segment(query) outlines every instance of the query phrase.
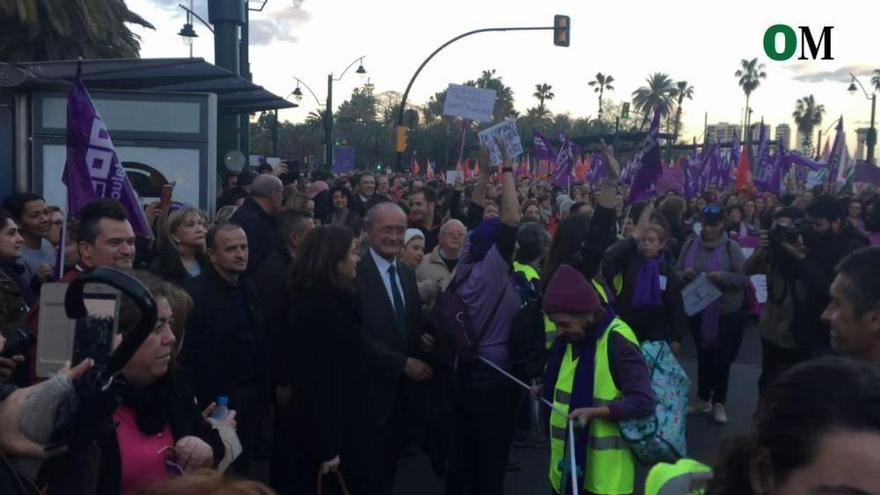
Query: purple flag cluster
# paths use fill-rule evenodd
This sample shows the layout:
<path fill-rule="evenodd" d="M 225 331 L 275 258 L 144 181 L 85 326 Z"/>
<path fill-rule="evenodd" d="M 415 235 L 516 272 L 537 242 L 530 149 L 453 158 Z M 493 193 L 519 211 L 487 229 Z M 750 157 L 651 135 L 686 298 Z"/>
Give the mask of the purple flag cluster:
<path fill-rule="evenodd" d="M 658 136 L 659 132 L 660 114 L 659 110 L 655 110 L 650 130 L 643 144 L 642 148 L 632 159 L 626 168 L 632 179 L 632 185 L 627 204 L 648 200 L 656 195 L 656 183 L 663 173 L 661 159 L 661 151 Z"/>
<path fill-rule="evenodd" d="M 67 110 L 67 158 L 62 179 L 67 188 L 68 211 L 71 218 L 77 218 L 82 208 L 89 203 L 99 199 L 110 198 L 118 200 L 128 211 L 129 219 L 135 232 L 143 237 L 152 238 L 152 231 L 140 206 L 138 197 L 131 185 L 121 164 L 105 124 L 98 113 L 85 86 L 81 80 L 81 68 L 78 67 L 75 81 L 68 99 Z"/>
<path fill-rule="evenodd" d="M 597 152 L 592 154 L 591 165 L 587 175 L 587 181 L 591 184 L 596 184 L 603 180 L 607 177 L 607 170 L 603 155 Z"/>

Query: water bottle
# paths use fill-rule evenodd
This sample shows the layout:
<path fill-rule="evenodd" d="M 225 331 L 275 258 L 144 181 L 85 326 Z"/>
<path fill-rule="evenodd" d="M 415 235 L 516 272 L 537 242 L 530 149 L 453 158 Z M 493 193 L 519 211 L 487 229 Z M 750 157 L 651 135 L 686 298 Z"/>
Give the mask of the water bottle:
<path fill-rule="evenodd" d="M 228 406 L 229 402 L 229 398 L 226 396 L 219 396 L 216 402 L 217 406 L 210 418 L 217 420 L 223 420 L 228 416 L 229 412 Z"/>

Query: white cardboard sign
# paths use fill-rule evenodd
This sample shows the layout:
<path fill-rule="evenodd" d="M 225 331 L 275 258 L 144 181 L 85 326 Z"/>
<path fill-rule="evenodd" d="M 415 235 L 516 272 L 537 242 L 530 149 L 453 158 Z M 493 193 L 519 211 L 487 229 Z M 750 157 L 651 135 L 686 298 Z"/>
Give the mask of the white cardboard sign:
<path fill-rule="evenodd" d="M 523 153 L 522 143 L 514 120 L 505 120 L 505 121 L 480 132 L 478 136 L 482 145 L 488 148 L 490 155 L 490 165 L 494 167 L 500 165 L 502 161 L 502 154 L 496 140 L 500 141 L 506 148 L 509 156 L 511 159 Z"/>
<path fill-rule="evenodd" d="M 449 116 L 453 116 L 480 122 L 486 122 L 491 121 L 493 117 L 496 95 L 496 90 L 476 88 L 469 86 L 454 84 L 450 84 L 448 88 L 444 104 L 443 114 Z"/>
<path fill-rule="evenodd" d="M 704 272 L 699 274 L 696 278 L 682 289 L 682 296 L 685 312 L 689 318 L 699 313 L 716 300 L 721 297 L 722 293 L 708 278 Z"/>

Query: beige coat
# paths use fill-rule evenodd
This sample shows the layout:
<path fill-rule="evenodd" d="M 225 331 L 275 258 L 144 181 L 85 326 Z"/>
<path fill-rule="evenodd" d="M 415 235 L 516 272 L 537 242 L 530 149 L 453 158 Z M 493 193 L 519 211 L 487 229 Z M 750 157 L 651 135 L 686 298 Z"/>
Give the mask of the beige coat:
<path fill-rule="evenodd" d="M 416 272 L 420 287 L 424 281 L 432 281 L 434 290 L 428 291 L 423 300 L 426 310 L 430 311 L 434 304 L 438 293 L 445 290 L 454 277 L 454 271 L 449 271 L 439 254 L 439 245 L 432 252 L 425 257 Z"/>

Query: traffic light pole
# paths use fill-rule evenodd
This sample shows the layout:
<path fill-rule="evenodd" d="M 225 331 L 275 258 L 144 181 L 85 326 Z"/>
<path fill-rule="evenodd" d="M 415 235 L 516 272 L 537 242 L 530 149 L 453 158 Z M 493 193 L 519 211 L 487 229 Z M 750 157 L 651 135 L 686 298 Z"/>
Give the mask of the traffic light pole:
<path fill-rule="evenodd" d="M 403 126 L 405 108 L 409 93 L 414 82 L 427 63 L 443 49 L 456 41 L 471 35 L 486 32 L 523 31 L 550 30 L 555 30 L 553 25 L 548 27 L 520 27 L 498 28 L 488 28 L 480 29 L 464 33 L 451 39 L 439 47 L 424 60 L 415 72 L 410 80 L 402 97 L 398 111 L 397 122 L 398 129 Z M 396 171 L 402 172 L 403 156 L 403 151 L 398 147 L 396 162 Z"/>

